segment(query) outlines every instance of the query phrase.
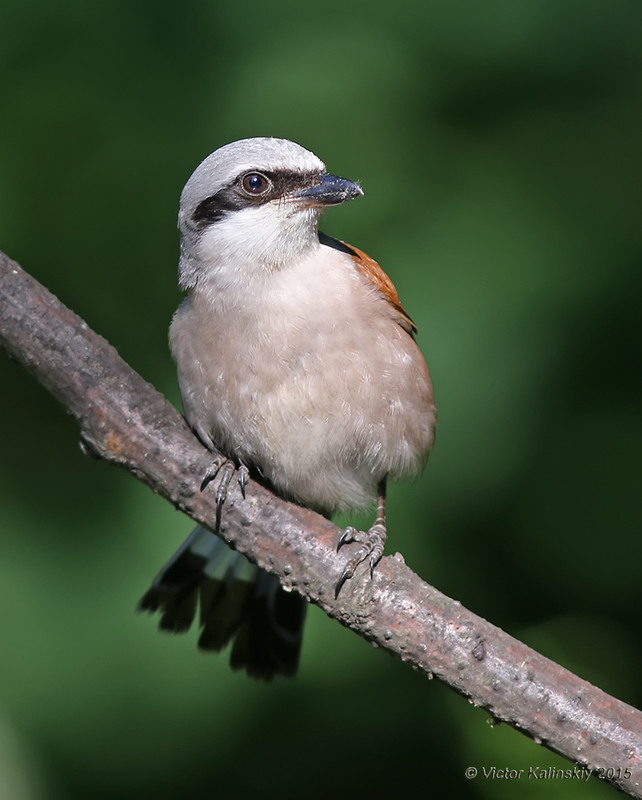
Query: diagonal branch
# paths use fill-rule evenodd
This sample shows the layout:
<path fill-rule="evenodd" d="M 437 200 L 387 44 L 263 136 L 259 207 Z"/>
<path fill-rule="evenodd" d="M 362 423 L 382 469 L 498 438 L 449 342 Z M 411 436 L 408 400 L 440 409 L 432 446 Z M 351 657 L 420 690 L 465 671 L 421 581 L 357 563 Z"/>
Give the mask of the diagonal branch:
<path fill-rule="evenodd" d="M 318 514 L 281 500 L 253 481 L 243 501 L 238 490 L 232 490 L 221 532 L 231 544 L 356 633 L 441 680 L 472 701 L 554 751 L 591 770 L 634 797 L 642 797 L 642 713 L 608 695 L 503 632 L 420 580 L 405 564 L 400 554 L 382 559 L 371 582 L 364 574 L 346 584 L 336 601 L 333 589 L 347 557 L 334 551 L 339 530 Z M 199 492 L 199 484 L 213 457 L 192 434 L 180 414 L 118 356 L 117 351 L 14 262 L 0 252 L 0 343 L 58 398 L 78 422 L 87 451 L 126 468 L 192 518 L 212 529 L 216 515 L 213 492 Z"/>

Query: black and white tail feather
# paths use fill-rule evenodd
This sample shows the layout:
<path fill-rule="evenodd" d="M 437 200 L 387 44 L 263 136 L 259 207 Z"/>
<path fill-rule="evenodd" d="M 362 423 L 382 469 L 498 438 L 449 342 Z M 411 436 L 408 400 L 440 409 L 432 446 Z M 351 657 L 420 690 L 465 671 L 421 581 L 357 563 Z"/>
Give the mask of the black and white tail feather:
<path fill-rule="evenodd" d="M 180 633 L 188 631 L 198 614 L 201 631 L 197 647 L 207 651 L 219 651 L 232 641 L 231 664 L 233 669 L 244 669 L 254 678 L 269 680 L 279 674 L 290 678 L 296 673 L 300 653 L 307 602 L 299 594 L 285 591 L 276 577 L 254 565 L 207 529 L 197 526 L 183 544 L 162 569 L 138 604 L 138 610 L 161 614 L 159 626 L 161 630 Z"/>

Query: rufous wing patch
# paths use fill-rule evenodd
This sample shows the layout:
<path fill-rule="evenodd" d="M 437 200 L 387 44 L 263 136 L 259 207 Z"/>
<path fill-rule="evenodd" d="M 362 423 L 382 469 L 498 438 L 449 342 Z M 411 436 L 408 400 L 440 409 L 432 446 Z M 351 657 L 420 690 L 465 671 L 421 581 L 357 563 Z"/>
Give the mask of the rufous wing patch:
<path fill-rule="evenodd" d="M 411 318 L 404 309 L 395 286 L 380 265 L 372 258 L 364 252 L 352 245 L 320 233 L 319 237 L 322 244 L 330 246 L 347 253 L 351 256 L 360 274 L 368 280 L 375 289 L 385 297 L 396 312 L 399 324 L 409 333 L 413 334 L 417 332 L 416 326 Z"/>

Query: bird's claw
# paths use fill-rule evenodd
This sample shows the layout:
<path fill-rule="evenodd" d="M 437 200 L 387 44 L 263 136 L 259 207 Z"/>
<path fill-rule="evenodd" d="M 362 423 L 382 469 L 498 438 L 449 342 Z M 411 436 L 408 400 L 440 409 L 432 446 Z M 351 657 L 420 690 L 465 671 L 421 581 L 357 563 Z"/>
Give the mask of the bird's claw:
<path fill-rule="evenodd" d="M 348 526 L 344 531 L 340 537 L 337 546 L 336 551 L 338 552 L 344 544 L 355 541 L 355 535 L 359 532 L 352 526 Z"/>
<path fill-rule="evenodd" d="M 335 586 L 335 600 L 346 581 L 353 577 L 357 568 L 363 561 L 368 560 L 370 569 L 370 576 L 373 577 L 374 569 L 381 558 L 383 554 L 387 533 L 385 525 L 377 523 L 368 531 L 359 531 L 352 526 L 346 528 L 338 541 L 337 552 L 345 544 L 352 542 L 359 542 L 361 546 L 347 564 Z"/>
<path fill-rule="evenodd" d="M 217 477 L 222 467 L 222 466 L 229 460 L 223 457 L 218 457 L 212 462 L 208 468 L 202 480 L 200 487 L 201 492 Z"/>
<path fill-rule="evenodd" d="M 241 463 L 238 468 L 238 482 L 242 495 L 244 500 L 246 496 L 246 487 L 249 481 L 249 469 L 245 465 Z"/>
<path fill-rule="evenodd" d="M 218 534 L 220 527 L 222 508 L 227 498 L 228 489 L 237 467 L 232 460 L 225 458 L 217 458 L 211 464 L 201 483 L 200 490 L 203 491 L 213 480 L 218 478 L 218 483 L 215 496 L 216 506 L 216 528 L 215 530 Z M 239 464 L 238 469 L 238 483 L 243 497 L 245 500 L 245 490 L 249 480 L 249 469 L 243 464 Z"/>

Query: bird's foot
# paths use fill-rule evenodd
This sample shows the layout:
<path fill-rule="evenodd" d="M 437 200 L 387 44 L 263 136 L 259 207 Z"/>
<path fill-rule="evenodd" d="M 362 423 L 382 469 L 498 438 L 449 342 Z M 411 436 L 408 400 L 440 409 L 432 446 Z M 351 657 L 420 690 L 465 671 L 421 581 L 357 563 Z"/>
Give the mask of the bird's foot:
<path fill-rule="evenodd" d="M 220 529 L 221 516 L 222 508 L 227 498 L 228 490 L 234 474 L 238 471 L 237 479 L 243 498 L 245 498 L 245 489 L 249 480 L 249 471 L 247 467 L 241 463 L 237 466 L 232 460 L 221 456 L 213 461 L 206 473 L 201 483 L 200 490 L 204 491 L 209 484 L 216 479 L 218 480 L 215 497 L 216 503 L 216 532 L 218 533 Z"/>
<path fill-rule="evenodd" d="M 370 574 L 372 578 L 375 567 L 383 555 L 387 534 L 386 526 L 380 522 L 376 522 L 368 531 L 360 531 L 352 526 L 347 527 L 340 538 L 337 547 L 338 552 L 344 544 L 354 542 L 361 543 L 360 547 L 344 569 L 335 587 L 335 599 L 345 582 L 353 576 L 358 566 L 367 559 L 370 567 Z"/>

